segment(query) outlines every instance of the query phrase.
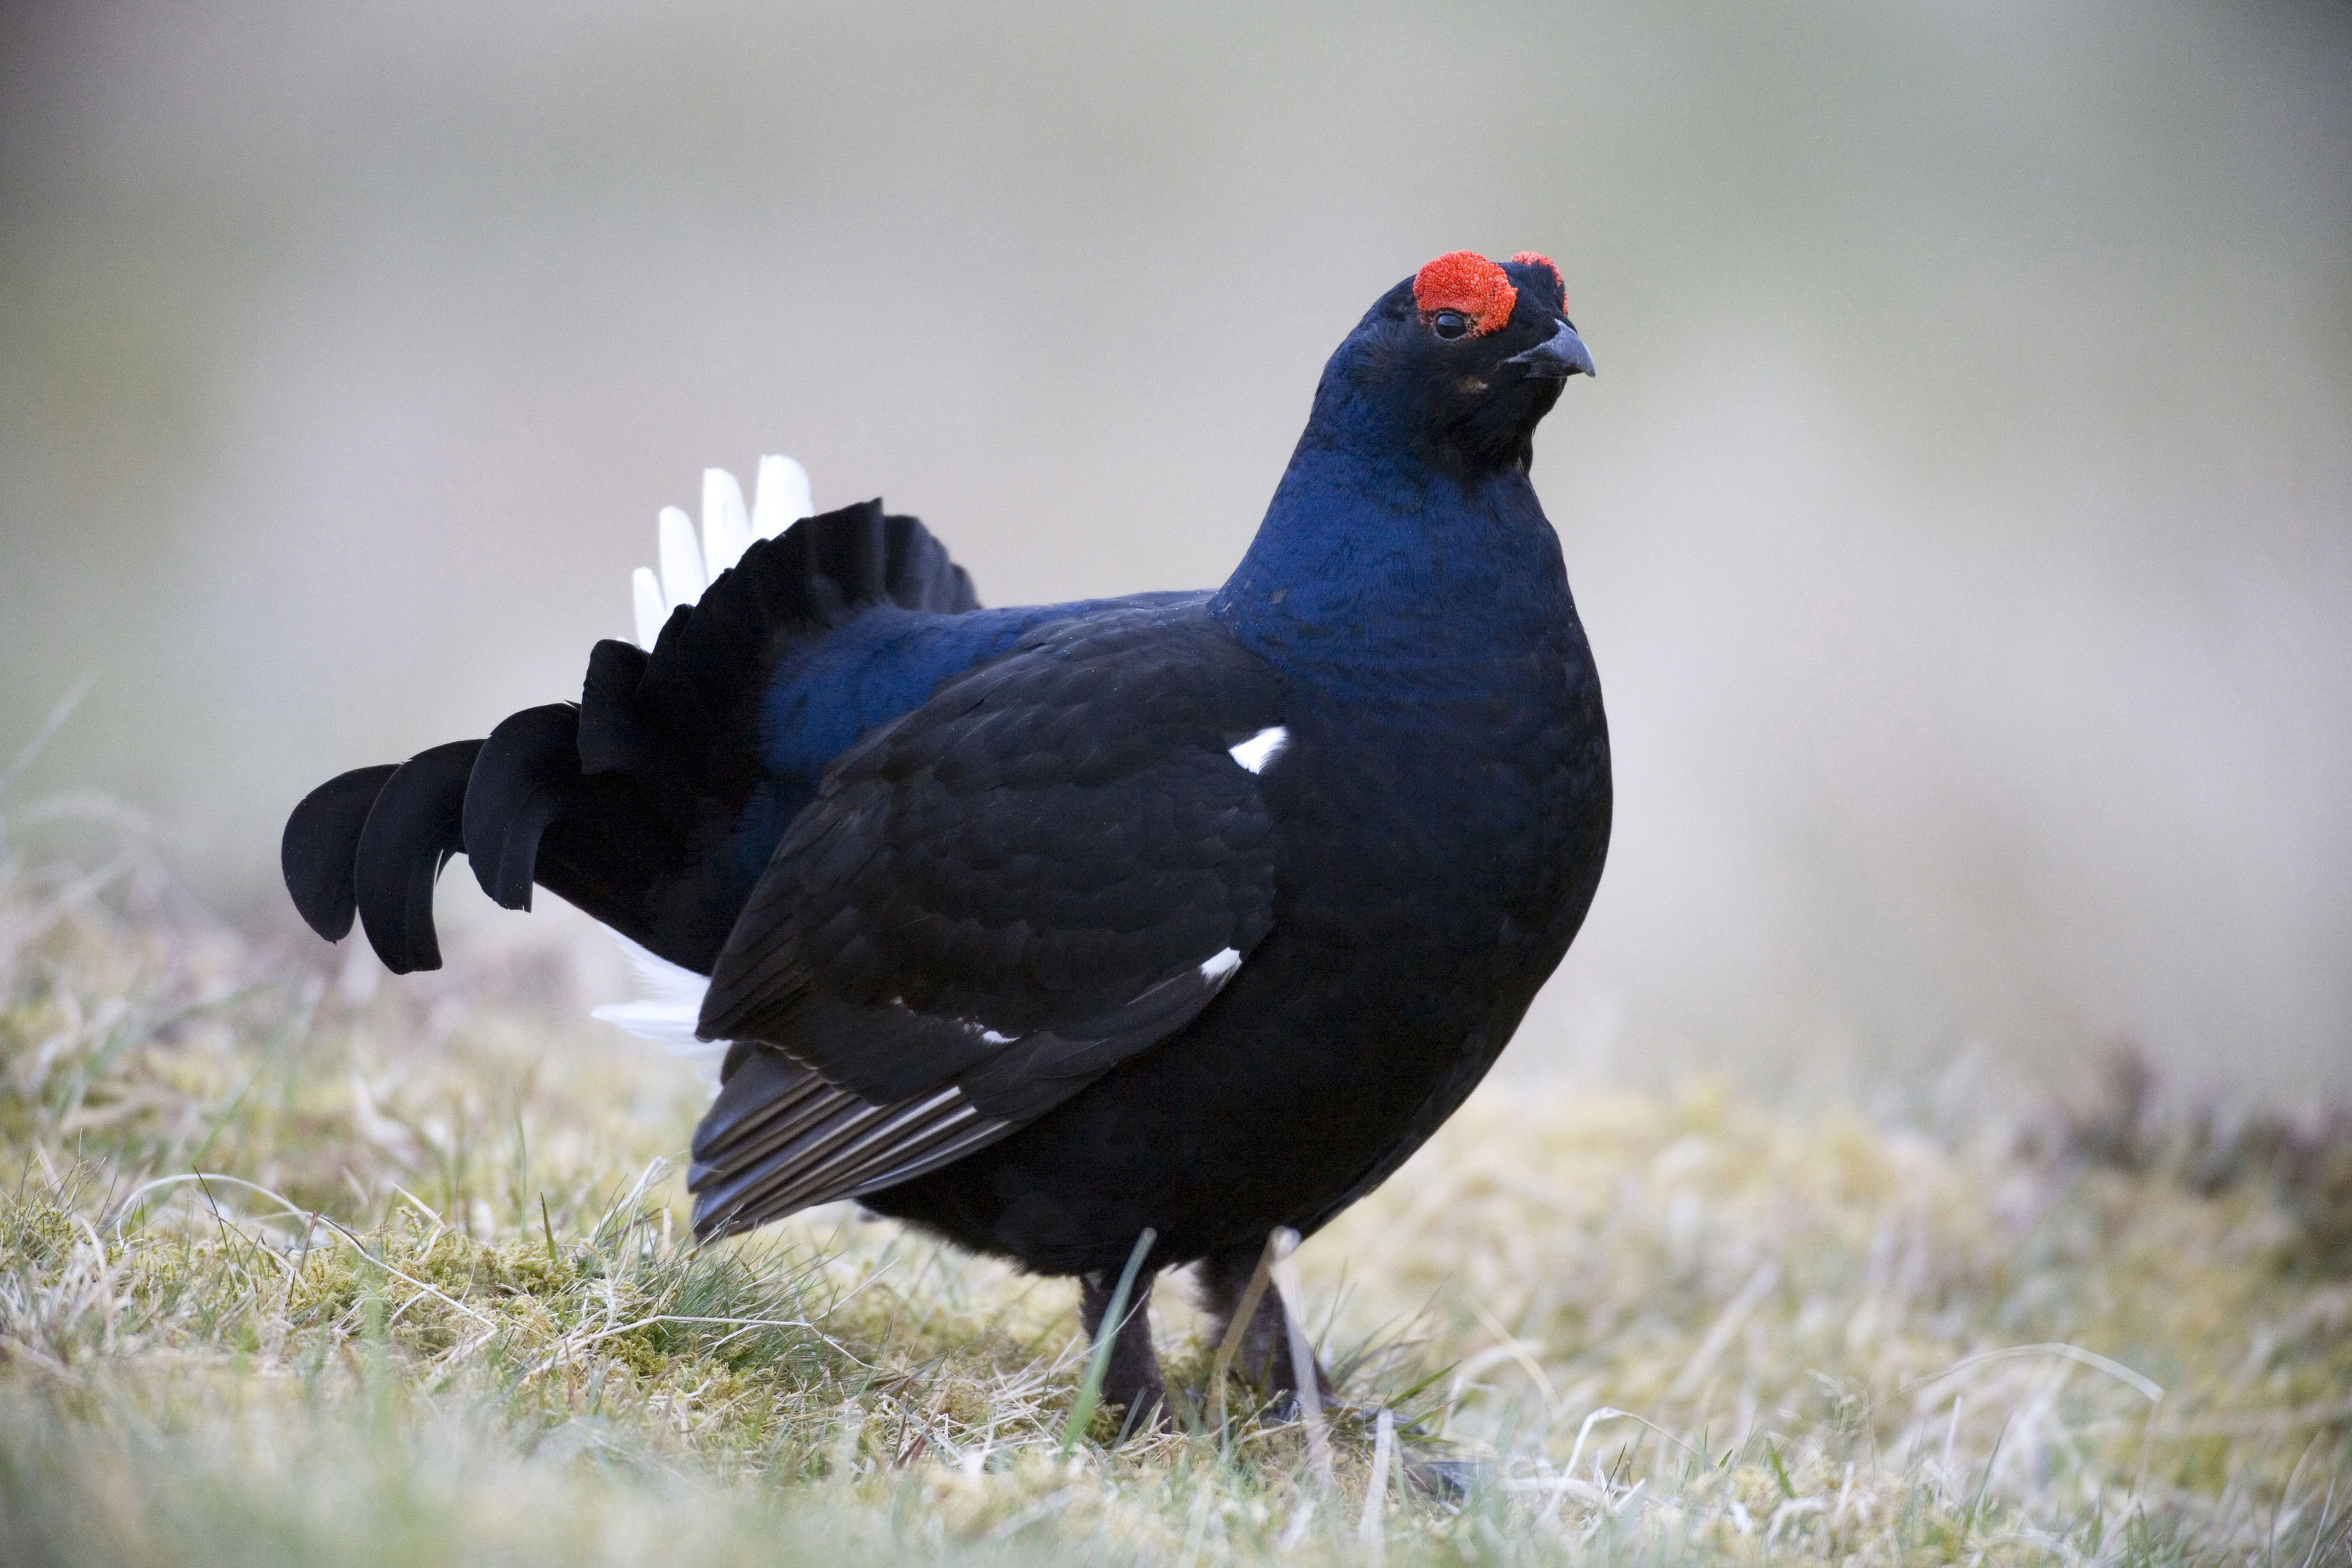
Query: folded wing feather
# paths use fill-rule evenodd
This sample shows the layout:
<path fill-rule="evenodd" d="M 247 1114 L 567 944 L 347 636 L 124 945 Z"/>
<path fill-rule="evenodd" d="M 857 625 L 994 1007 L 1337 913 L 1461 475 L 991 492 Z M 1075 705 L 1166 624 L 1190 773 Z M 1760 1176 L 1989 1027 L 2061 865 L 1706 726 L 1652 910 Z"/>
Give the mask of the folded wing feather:
<path fill-rule="evenodd" d="M 696 1136 L 692 1175 L 698 1235 L 720 1236 L 805 1205 L 901 1183 L 1010 1133 L 1192 1022 L 1232 981 L 1271 927 L 1276 842 L 1258 780 L 1229 750 L 1283 717 L 1280 679 L 1217 627 L 1196 601 L 1101 612 L 1040 629 L 1007 656 L 943 686 L 929 703 L 853 747 L 829 768 L 818 799 L 797 816 L 734 924 L 705 1000 L 698 1032 L 730 1041 L 721 1091 Z"/>

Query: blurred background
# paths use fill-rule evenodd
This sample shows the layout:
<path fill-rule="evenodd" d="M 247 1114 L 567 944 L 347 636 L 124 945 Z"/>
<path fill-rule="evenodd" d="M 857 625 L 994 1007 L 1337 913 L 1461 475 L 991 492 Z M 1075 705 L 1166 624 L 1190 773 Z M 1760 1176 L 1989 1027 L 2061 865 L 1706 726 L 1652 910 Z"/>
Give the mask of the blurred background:
<path fill-rule="evenodd" d="M 511 709 L 574 695 L 592 640 L 629 634 L 628 570 L 652 562 L 656 508 L 698 504 L 700 468 L 796 455 L 825 506 L 881 494 L 940 531 L 994 604 L 1216 583 L 1239 555 L 1288 454 L 1323 358 L 1377 293 L 1445 249 L 1549 252 L 1601 368 L 1546 425 L 1536 470 L 1603 668 L 1621 801 L 1611 868 L 1584 934 L 1511 1053 L 1509 1070 L 1638 1079 L 1704 1067 L 1781 1090 L 1924 1082 L 1957 1059 L 2018 1081 L 2065 1080 L 2130 1041 L 2189 1092 L 2294 1105 L 2352 1091 L 2352 30 L 2341 5 L 2222 3 L 1096 6 L 679 4 L 14 3 L 0 33 L 0 759 L 86 678 L 89 695 L 4 803 L 100 789 L 152 814 L 174 864 L 206 903 L 301 952 L 274 868 L 285 810 L 330 773 L 485 731 Z M 453 970 L 523 942 L 576 946 L 592 992 L 621 985 L 583 918 L 492 911 L 460 867 L 442 883 Z"/>

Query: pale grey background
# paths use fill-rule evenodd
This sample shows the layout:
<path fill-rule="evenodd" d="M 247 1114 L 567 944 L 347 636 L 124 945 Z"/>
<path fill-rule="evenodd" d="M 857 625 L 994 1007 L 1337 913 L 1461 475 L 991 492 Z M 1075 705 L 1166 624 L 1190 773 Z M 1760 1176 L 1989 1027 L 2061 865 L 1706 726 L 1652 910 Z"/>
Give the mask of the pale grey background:
<path fill-rule="evenodd" d="M 1603 665 L 1619 751 L 1620 833 L 1591 926 L 1513 1058 L 1632 1077 L 1709 1064 L 1761 1084 L 1916 1078 L 1973 1046 L 2001 1073 L 2055 1075 L 2133 1038 L 2186 1085 L 2304 1103 L 2352 1075 L 2352 33 L 2342 7 L 2173 3 L 1207 6 L 251 4 L 14 5 L 0 23 L 0 752 L 87 671 L 93 693 L 13 800 L 103 787 L 155 811 L 194 886 L 242 921 L 282 931 L 274 845 L 285 808 L 329 773 L 482 731 L 512 708 L 573 694 L 590 640 L 627 631 L 626 571 L 651 559 L 654 509 L 697 500 L 700 467 L 795 453 L 829 504 L 878 493 L 932 521 L 996 603 L 1214 583 L 1240 552 L 1286 455 L 1323 357 L 1377 291 L 1446 248 L 1554 255 L 1601 370 L 1546 426 L 1537 471 Z M 468 954 L 583 923 L 501 917 Z M 489 913 L 461 870 L 444 881 L 449 921 Z"/>

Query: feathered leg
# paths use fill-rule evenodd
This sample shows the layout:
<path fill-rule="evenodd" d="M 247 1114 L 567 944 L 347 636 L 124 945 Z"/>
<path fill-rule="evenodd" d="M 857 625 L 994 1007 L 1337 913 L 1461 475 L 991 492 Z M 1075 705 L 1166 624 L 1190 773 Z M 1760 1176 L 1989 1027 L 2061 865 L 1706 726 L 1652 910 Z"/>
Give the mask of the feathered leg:
<path fill-rule="evenodd" d="M 1104 1402 L 1123 1405 L 1129 1431 L 1164 1423 L 1168 1407 L 1165 1387 L 1151 1335 L 1150 1307 L 1152 1279 L 1147 1274 L 1137 1279 L 1131 1290 L 1124 1321 L 1118 1325 L 1101 1391 Z M 1081 1318 L 1090 1342 L 1098 1334 L 1117 1284 L 1115 1270 L 1082 1276 Z"/>
<path fill-rule="evenodd" d="M 1276 1403 L 1286 1407 L 1295 1402 L 1299 1385 L 1289 1346 L 1286 1309 L 1277 1286 L 1268 1278 L 1244 1327 L 1232 1365 L 1233 1373 L 1273 1396 Z M 1244 1301 L 1263 1253 L 1261 1248 L 1246 1247 L 1211 1255 L 1200 1264 L 1199 1277 L 1204 1306 L 1212 1325 L 1212 1343 L 1222 1345 Z M 1314 1367 L 1319 1396 L 1328 1401 L 1334 1395 L 1333 1381 L 1318 1361 Z"/>

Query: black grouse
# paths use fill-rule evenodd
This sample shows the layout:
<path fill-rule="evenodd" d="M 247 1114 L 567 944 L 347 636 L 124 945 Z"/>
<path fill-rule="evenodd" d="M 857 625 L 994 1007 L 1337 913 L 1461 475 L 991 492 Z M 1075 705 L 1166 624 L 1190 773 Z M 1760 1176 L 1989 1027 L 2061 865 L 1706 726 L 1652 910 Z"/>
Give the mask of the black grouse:
<path fill-rule="evenodd" d="M 842 1197 L 1045 1274 L 1077 1276 L 1091 1334 L 1144 1230 L 1153 1231 L 1139 1300 L 1160 1268 L 1198 1263 L 1212 1314 L 1233 1316 L 1273 1226 L 1310 1234 L 1397 1169 L 1480 1081 L 1574 937 L 1601 878 L 1612 811 L 1610 755 L 1599 682 L 1553 532 L 1529 481 L 1532 434 L 1570 376 L 1592 372 L 1551 261 L 1451 253 L 1383 294 L 1328 361 L 1303 434 L 1251 547 L 1221 589 L 991 611 L 922 525 L 871 502 L 806 519 L 750 546 L 644 648 L 608 639 L 593 649 L 580 700 L 516 712 L 488 734 L 339 776 L 298 805 L 283 837 L 283 874 L 301 914 L 331 942 L 359 919 L 391 970 L 436 967 L 433 883 L 459 850 L 495 901 L 527 910 L 536 882 L 707 984 L 697 1032 L 726 1046 L 721 1086 L 692 1144 L 696 1234 L 710 1239 Z M 1139 1415 L 1165 1397 L 1145 1310 L 1118 1324 L 1105 1396 Z M 1292 1392 L 1272 1292 L 1243 1328 L 1244 1366 Z"/>

